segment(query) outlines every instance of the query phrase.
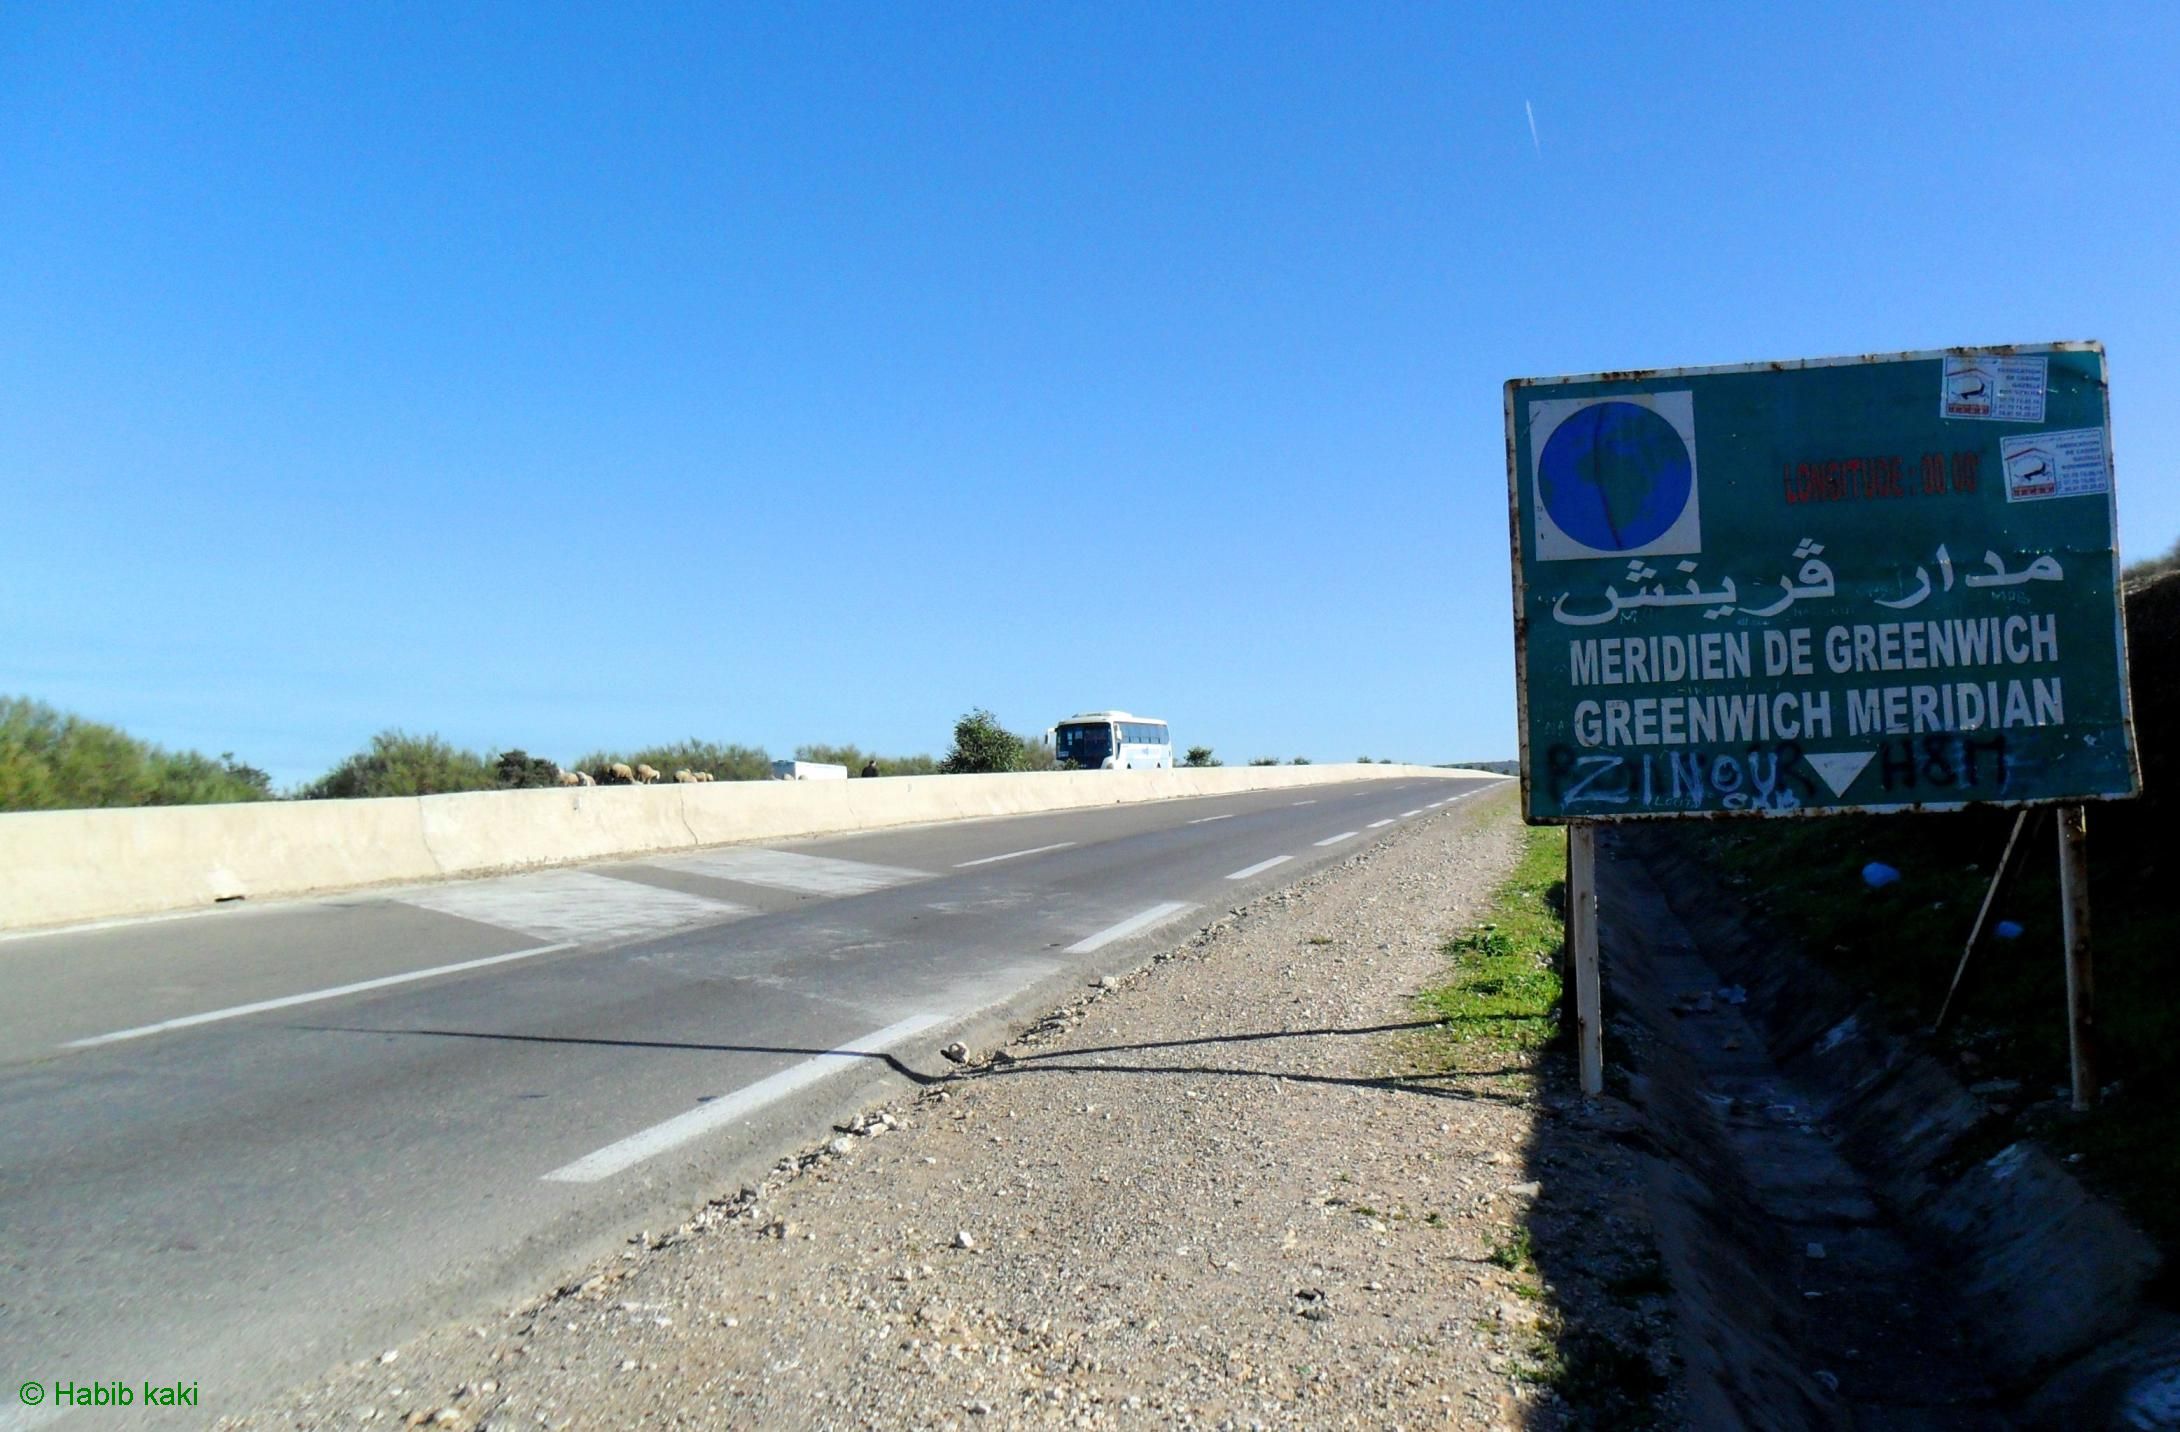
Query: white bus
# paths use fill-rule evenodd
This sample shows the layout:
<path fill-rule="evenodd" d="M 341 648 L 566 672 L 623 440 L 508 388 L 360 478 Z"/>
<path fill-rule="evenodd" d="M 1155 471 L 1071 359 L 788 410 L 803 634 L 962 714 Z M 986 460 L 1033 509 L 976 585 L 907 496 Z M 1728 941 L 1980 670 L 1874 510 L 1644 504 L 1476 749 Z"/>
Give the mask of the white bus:
<path fill-rule="evenodd" d="M 1055 761 L 1061 769 L 1170 769 L 1174 766 L 1173 748 L 1167 724 L 1162 720 L 1137 716 L 1121 711 L 1106 711 L 1074 715 L 1057 724 L 1049 734 Z"/>

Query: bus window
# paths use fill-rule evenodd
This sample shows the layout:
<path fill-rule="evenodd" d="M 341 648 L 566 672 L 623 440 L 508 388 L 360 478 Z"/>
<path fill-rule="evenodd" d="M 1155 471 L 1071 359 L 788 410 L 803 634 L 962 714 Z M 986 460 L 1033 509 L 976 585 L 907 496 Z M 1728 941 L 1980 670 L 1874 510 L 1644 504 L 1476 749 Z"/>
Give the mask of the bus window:
<path fill-rule="evenodd" d="M 1060 725 L 1055 732 L 1054 754 L 1056 762 L 1063 765 L 1071 764 L 1079 768 L 1096 770 L 1114 755 L 1113 730 L 1105 724 Z"/>

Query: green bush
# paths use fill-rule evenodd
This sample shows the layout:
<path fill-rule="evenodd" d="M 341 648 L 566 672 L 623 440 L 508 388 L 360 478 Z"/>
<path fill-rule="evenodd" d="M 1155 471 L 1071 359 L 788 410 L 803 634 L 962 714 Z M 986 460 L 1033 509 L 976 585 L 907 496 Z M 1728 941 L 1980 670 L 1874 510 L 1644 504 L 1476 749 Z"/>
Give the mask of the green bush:
<path fill-rule="evenodd" d="M 496 789 L 500 784 L 500 768 L 476 753 L 462 751 L 434 735 L 412 736 L 395 728 L 375 735 L 369 748 L 351 756 L 301 792 L 306 799 L 397 797 Z"/>
<path fill-rule="evenodd" d="M 1311 764 L 1310 758 L 1303 756 L 1298 756 L 1292 759 L 1291 764 L 1297 766 L 1302 766 Z"/>
<path fill-rule="evenodd" d="M 1265 767 L 1276 766 L 1280 763 L 1277 758 L 1267 757 L 1260 757 L 1250 759 L 1249 765 L 1253 767 Z"/>
<path fill-rule="evenodd" d="M 954 727 L 953 746 L 938 767 L 944 773 L 989 773 L 1053 769 L 1053 753 L 1041 744 L 1004 729 L 990 711 L 977 707 L 960 718 Z"/>
<path fill-rule="evenodd" d="M 1207 746 L 1193 746 L 1187 749 L 1182 765 L 1189 767 L 1203 768 L 1220 766 L 1224 763 L 1216 759 L 1211 748 Z"/>
<path fill-rule="evenodd" d="M 519 747 L 500 754 L 495 761 L 496 783 L 499 788 L 508 789 L 547 787 L 558 785 L 560 770 L 556 763 L 541 757 L 531 757 Z"/>
<path fill-rule="evenodd" d="M 270 798 L 267 773 L 235 761 L 230 752 L 215 760 L 194 752 L 171 752 L 128 736 L 115 727 L 80 719 L 28 698 L 0 698 L 0 810 L 46 810 L 255 801 Z"/>

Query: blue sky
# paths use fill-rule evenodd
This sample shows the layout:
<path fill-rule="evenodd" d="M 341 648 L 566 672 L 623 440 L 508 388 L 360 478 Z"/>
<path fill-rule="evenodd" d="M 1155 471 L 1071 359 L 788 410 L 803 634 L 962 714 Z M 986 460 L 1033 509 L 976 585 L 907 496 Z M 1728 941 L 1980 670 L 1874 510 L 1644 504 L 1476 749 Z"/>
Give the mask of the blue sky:
<path fill-rule="evenodd" d="M 2060 338 L 2101 338 L 2110 352 L 2123 552 L 2151 556 L 2180 538 L 2180 323 L 2180 9 L 2166 6 L 766 6 L 7 7 L 0 32 L 0 692 L 32 695 L 169 745 L 233 751 L 289 782 L 313 777 L 388 725 L 558 757 L 683 737 L 940 751 L 959 712 L 983 704 L 1022 731 L 1104 705 L 1158 715 L 1223 756 L 1471 758 L 1515 753 L 1501 383 L 1521 375 Z"/>

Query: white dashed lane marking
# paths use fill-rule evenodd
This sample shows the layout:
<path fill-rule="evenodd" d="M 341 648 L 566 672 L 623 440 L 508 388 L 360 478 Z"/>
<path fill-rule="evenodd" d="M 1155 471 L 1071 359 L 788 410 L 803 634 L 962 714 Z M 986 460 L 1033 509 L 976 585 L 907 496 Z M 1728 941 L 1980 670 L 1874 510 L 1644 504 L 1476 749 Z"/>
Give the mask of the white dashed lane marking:
<path fill-rule="evenodd" d="M 1291 856 L 1279 855 L 1246 867 L 1226 876 L 1226 880 L 1235 881 L 1246 879 L 1276 867 L 1291 860 Z"/>
<path fill-rule="evenodd" d="M 1232 812 L 1199 818 L 1188 821 L 1189 824 L 1201 824 L 1233 818 L 1236 813 Z"/>
<path fill-rule="evenodd" d="M 594 1183 L 705 1134 L 748 1117 L 771 1104 L 943 1022 L 944 1016 L 921 1013 L 821 1054 L 629 1136 L 542 1176 L 546 1181 Z"/>
<path fill-rule="evenodd" d="M 1380 828 L 1394 823 L 1394 818 L 1387 818 L 1369 823 L 1366 828 L 1372 829 Z"/>
<path fill-rule="evenodd" d="M 1313 843 L 1318 847 L 1330 846 L 1354 837 L 1358 835 L 1360 831 L 1348 831 Z"/>
<path fill-rule="evenodd" d="M 68 1042 L 63 1048 L 84 1048 L 143 1037 L 171 1030 L 217 1022 L 466 971 L 508 963 L 574 948 L 571 944 L 562 943 L 424 969 L 162 1021 L 158 1023 Z"/>
<path fill-rule="evenodd" d="M 1075 954 L 1091 953 L 1109 944 L 1142 931 L 1191 908 L 1188 904 L 1181 902 L 1163 902 L 1083 939 L 1068 947 L 1066 953 Z"/>
<path fill-rule="evenodd" d="M 588 943 L 655 933 L 745 915 L 749 907 L 584 871 L 558 870 L 433 887 L 399 896 L 400 903 L 500 927 L 543 939 Z"/>
<path fill-rule="evenodd" d="M 1404 819 L 1414 817 L 1422 813 L 1422 808 L 1402 812 L 1400 818 Z"/>
<path fill-rule="evenodd" d="M 1074 847 L 1077 842 L 1061 842 L 1054 844 L 961 862 L 956 864 L 954 868 L 963 869 Z"/>
<path fill-rule="evenodd" d="M 930 877 L 923 871 L 832 858 L 753 848 L 733 848 L 672 857 L 647 862 L 658 867 L 747 884 L 813 894 L 844 895 L 865 893 Z"/>
<path fill-rule="evenodd" d="M 1292 805 L 1299 807 L 1319 803 L 1315 798 L 1292 802 Z"/>

